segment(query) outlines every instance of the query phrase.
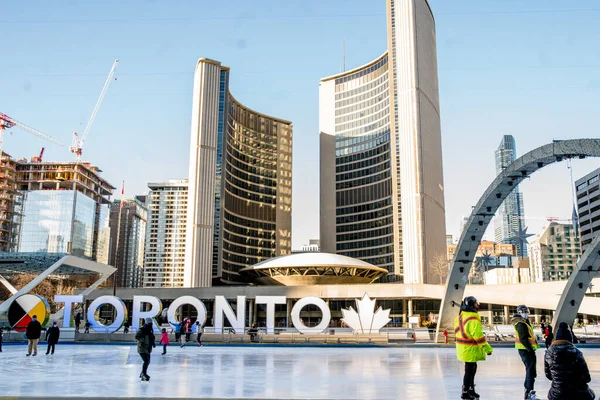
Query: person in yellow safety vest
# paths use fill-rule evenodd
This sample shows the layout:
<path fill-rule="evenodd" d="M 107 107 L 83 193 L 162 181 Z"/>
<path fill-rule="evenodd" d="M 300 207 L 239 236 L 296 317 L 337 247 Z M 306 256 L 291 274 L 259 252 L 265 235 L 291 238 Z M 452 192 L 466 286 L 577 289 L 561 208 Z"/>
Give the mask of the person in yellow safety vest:
<path fill-rule="evenodd" d="M 524 364 L 526 369 L 526 376 L 524 384 L 525 388 L 525 394 L 524 399 L 529 400 L 534 400 L 538 399 L 534 388 L 535 379 L 537 375 L 536 370 L 536 363 L 537 363 L 535 351 L 540 347 L 537 342 L 532 326 L 528 318 L 530 313 L 527 305 L 518 305 L 517 312 L 510 321 L 515 330 L 515 345 Z"/>
<path fill-rule="evenodd" d="M 461 306 L 459 314 L 454 322 L 457 358 L 461 361 L 465 362 L 465 370 L 463 382 L 461 399 L 468 399 L 473 400 L 481 398 L 475 391 L 475 386 L 474 381 L 477 368 L 477 362 L 486 360 L 486 355 L 491 355 L 493 350 L 487 341 L 482 329 L 481 319 L 477 311 L 480 307 L 476 297 L 470 296 L 465 298 Z"/>

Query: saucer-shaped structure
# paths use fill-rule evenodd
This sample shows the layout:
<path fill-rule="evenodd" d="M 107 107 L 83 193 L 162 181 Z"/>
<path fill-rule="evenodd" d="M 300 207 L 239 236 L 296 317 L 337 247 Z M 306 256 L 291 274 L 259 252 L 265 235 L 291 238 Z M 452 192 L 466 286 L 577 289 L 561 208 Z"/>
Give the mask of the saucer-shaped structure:
<path fill-rule="evenodd" d="M 246 276 L 249 280 L 259 284 L 266 285 L 301 286 L 316 285 L 353 284 L 368 284 L 388 274 L 387 270 L 357 259 L 335 254 L 314 252 L 305 252 L 272 258 L 243 269 L 239 271 Z"/>

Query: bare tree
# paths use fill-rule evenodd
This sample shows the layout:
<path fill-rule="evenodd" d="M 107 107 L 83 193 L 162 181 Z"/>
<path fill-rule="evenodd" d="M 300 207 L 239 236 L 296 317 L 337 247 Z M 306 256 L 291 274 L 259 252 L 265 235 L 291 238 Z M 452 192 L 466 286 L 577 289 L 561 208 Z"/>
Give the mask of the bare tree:
<path fill-rule="evenodd" d="M 443 284 L 446 280 L 449 270 L 449 261 L 446 254 L 437 253 L 439 254 L 435 255 L 430 263 L 430 269 L 433 273 L 433 275 L 439 278 L 439 284 Z"/>

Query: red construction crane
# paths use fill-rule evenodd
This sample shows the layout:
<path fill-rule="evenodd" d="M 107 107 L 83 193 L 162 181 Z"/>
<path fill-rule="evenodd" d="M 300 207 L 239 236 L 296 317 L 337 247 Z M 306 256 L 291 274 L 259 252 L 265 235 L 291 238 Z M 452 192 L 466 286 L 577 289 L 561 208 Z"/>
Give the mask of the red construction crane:
<path fill-rule="evenodd" d="M 116 68 L 120 60 L 115 60 L 107 78 L 104 85 L 102 89 L 99 97 L 84 131 L 81 138 L 76 131 L 73 134 L 72 144 L 69 150 L 76 155 L 76 160 L 79 161 L 81 160 L 82 152 L 84 143 L 89 133 L 91 127 L 95 119 L 96 115 L 105 95 L 107 90 L 109 86 L 112 81 Z"/>
<path fill-rule="evenodd" d="M 38 130 L 16 120 L 6 115 L 7 114 L 0 113 L 0 156 L 2 153 L 4 140 L 5 130 L 15 127 L 18 127 L 23 130 L 42 138 L 60 146 L 64 146 L 64 143 Z"/>
<path fill-rule="evenodd" d="M 42 147 L 40 152 L 38 156 L 35 156 L 31 157 L 31 162 L 34 163 L 41 163 L 43 159 L 43 154 L 45 149 L 46 148 Z"/>

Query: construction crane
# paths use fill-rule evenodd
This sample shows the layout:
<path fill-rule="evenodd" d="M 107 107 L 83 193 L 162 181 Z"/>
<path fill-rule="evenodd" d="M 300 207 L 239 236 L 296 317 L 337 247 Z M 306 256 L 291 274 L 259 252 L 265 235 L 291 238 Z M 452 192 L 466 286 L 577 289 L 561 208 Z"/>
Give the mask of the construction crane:
<path fill-rule="evenodd" d="M 114 62 L 107 78 L 102 89 L 99 97 L 93 110 L 89 120 L 82 135 L 80 137 L 77 132 L 73 132 L 73 137 L 72 144 L 69 150 L 76 155 L 76 160 L 79 161 L 81 160 L 82 152 L 84 143 L 88 135 L 104 97 L 110 84 L 111 83 L 117 66 L 119 62 L 118 58 Z"/>
<path fill-rule="evenodd" d="M 16 120 L 6 115 L 7 114 L 0 113 L 0 155 L 2 155 L 4 140 L 5 130 L 15 127 L 19 127 L 21 129 L 51 142 L 60 146 L 64 146 L 64 143 L 38 130 Z"/>
<path fill-rule="evenodd" d="M 31 158 L 31 162 L 34 163 L 41 163 L 43 159 L 43 154 L 45 149 L 46 148 L 42 147 L 40 152 L 38 156 L 32 156 Z"/>
<path fill-rule="evenodd" d="M 522 220 L 537 220 L 551 222 L 572 222 L 572 219 L 551 216 L 547 217 L 536 217 L 524 216 L 520 216 L 519 219 Z"/>

